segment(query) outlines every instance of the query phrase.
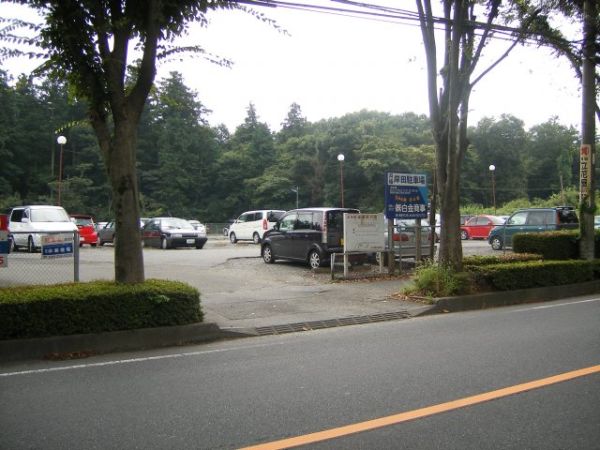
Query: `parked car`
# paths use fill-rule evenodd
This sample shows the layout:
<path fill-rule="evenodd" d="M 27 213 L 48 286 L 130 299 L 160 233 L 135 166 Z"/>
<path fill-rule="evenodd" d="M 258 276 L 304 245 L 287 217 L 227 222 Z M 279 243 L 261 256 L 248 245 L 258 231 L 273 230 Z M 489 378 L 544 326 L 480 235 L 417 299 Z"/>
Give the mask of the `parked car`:
<path fill-rule="evenodd" d="M 272 228 L 275 224 L 286 212 L 282 210 L 256 210 L 245 212 L 240 215 L 230 226 L 228 232 L 230 242 L 235 244 L 238 240 L 252 240 L 256 245 L 261 242 L 266 231 Z"/>
<path fill-rule="evenodd" d="M 114 246 L 116 227 L 115 221 L 111 221 L 106 223 L 103 227 L 98 230 L 98 242 L 100 246 L 102 246 L 107 243 L 112 243 Z M 148 218 L 140 218 L 140 229 L 142 229 L 147 222 L 152 219 Z"/>
<path fill-rule="evenodd" d="M 578 228 L 579 221 L 576 213 L 573 207 L 565 206 L 560 207 L 538 208 L 530 208 L 517 210 L 507 219 L 505 223 L 492 229 L 488 237 L 488 241 L 494 250 L 499 250 L 505 247 L 512 247 L 512 237 L 517 233 L 528 233 L 567 229 L 574 229 Z"/>
<path fill-rule="evenodd" d="M 235 219 L 229 219 L 226 225 L 223 227 L 222 232 L 224 236 L 228 237 L 229 235 L 229 231 L 231 224 L 235 223 Z"/>
<path fill-rule="evenodd" d="M 100 246 L 102 246 L 107 243 L 114 243 L 114 238 L 116 229 L 114 220 L 106 223 L 103 228 L 99 229 L 98 234 L 98 242 Z"/>
<path fill-rule="evenodd" d="M 207 229 L 206 225 L 197 220 L 193 219 L 188 220 L 188 221 L 195 229 L 200 231 L 202 232 L 206 235 L 208 230 Z"/>
<path fill-rule="evenodd" d="M 94 217 L 90 215 L 78 214 L 71 214 L 70 216 L 76 225 L 79 231 L 79 240 L 80 246 L 87 244 L 93 247 L 96 247 L 98 242 L 98 235 L 96 231 L 95 224 L 93 218 Z"/>
<path fill-rule="evenodd" d="M 600 215 L 596 215 L 594 218 L 594 228 L 596 229 L 600 229 Z"/>
<path fill-rule="evenodd" d="M 441 232 L 441 223 L 439 215 L 436 215 L 435 232 L 432 233 L 430 224 L 428 219 L 421 219 L 421 225 L 422 235 L 431 241 L 432 236 L 435 243 L 439 242 L 439 236 Z M 412 231 L 416 230 L 417 224 L 417 219 L 403 219 L 395 222 L 402 226 L 405 231 Z"/>
<path fill-rule="evenodd" d="M 9 238 L 11 250 L 17 250 L 22 247 L 26 247 L 29 252 L 33 252 L 42 247 L 42 236 L 50 232 L 59 232 L 72 233 L 77 230 L 77 226 L 72 222 L 64 208 L 59 206 L 45 205 L 29 205 L 12 208 L 9 218 Z"/>
<path fill-rule="evenodd" d="M 181 247 L 194 247 L 197 249 L 202 249 L 207 240 L 206 233 L 200 230 L 196 230 L 187 220 L 181 218 L 171 217 L 157 217 L 149 220 L 142 229 L 142 241 L 145 246 L 154 247 L 165 249 Z"/>
<path fill-rule="evenodd" d="M 487 239 L 491 230 L 496 226 L 504 224 L 505 220 L 500 217 L 489 215 L 478 215 L 470 218 L 461 228 L 461 240 L 476 239 Z"/>
<path fill-rule="evenodd" d="M 329 262 L 331 253 L 343 253 L 343 213 L 357 214 L 360 210 L 347 208 L 304 208 L 290 211 L 284 214 L 274 226 L 264 234 L 261 245 L 261 255 L 265 263 L 273 263 L 278 259 L 302 261 L 308 263 L 311 268 L 315 269 Z M 361 258 L 361 255 L 355 255 L 351 259 Z"/>

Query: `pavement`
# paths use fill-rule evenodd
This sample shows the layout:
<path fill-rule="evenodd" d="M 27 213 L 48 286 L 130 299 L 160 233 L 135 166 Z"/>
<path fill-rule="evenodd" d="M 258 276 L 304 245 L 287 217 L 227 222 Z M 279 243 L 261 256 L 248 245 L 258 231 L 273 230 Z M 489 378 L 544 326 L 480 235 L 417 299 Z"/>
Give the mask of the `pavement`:
<path fill-rule="evenodd" d="M 293 280 L 283 296 L 279 290 L 249 285 L 252 294 L 240 299 L 239 292 L 222 292 L 207 305 L 203 304 L 206 322 L 183 326 L 133 330 L 85 335 L 61 336 L 46 338 L 0 341 L 0 362 L 34 359 L 75 359 L 96 354 L 172 346 L 226 339 L 309 331 L 327 328 L 405 319 L 427 315 L 552 300 L 600 292 L 600 281 L 572 285 L 504 292 L 496 292 L 457 297 L 440 298 L 431 303 L 423 299 L 406 299 L 398 293 L 411 281 L 407 275 L 390 277 L 383 275 L 354 272 L 349 280 L 332 280 L 328 269 L 319 272 L 306 274 L 304 279 Z"/>

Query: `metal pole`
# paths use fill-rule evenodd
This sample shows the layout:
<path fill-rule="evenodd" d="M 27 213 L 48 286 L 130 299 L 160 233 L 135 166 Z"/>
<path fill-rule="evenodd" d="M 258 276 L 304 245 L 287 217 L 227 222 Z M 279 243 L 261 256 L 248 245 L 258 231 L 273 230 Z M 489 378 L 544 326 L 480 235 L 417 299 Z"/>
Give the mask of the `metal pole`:
<path fill-rule="evenodd" d="M 340 161 L 340 170 L 341 190 L 341 207 L 344 208 L 344 187 L 343 168 L 343 161 Z"/>
<path fill-rule="evenodd" d="M 61 188 L 62 178 L 63 158 L 63 144 L 60 144 L 60 150 L 59 165 L 59 169 L 58 190 L 58 206 L 62 205 L 61 204 Z"/>

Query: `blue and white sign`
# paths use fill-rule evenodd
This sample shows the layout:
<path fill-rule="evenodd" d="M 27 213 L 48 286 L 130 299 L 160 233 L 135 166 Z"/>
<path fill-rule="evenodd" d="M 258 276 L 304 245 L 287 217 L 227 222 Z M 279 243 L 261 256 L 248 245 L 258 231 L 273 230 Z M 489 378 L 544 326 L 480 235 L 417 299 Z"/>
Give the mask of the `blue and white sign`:
<path fill-rule="evenodd" d="M 7 267 L 8 263 L 9 244 L 8 237 L 8 233 L 4 230 L 0 230 L 0 267 Z"/>
<path fill-rule="evenodd" d="M 73 256 L 74 248 L 74 244 L 72 236 L 66 238 L 59 235 L 53 235 L 49 236 L 47 235 L 42 237 L 42 258 L 71 257 Z"/>
<path fill-rule="evenodd" d="M 427 178 L 425 174 L 411 174 L 387 172 L 385 182 L 385 214 L 387 219 L 416 219 L 427 218 L 428 210 L 428 195 Z"/>

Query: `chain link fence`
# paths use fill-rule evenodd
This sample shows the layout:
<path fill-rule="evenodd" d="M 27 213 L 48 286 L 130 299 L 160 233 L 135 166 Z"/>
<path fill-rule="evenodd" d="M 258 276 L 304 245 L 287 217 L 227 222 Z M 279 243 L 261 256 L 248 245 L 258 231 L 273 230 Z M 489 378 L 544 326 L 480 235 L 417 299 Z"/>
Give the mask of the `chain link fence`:
<path fill-rule="evenodd" d="M 20 243 L 26 242 L 15 249 L 11 241 L 11 251 L 6 257 L 6 267 L 0 267 L 0 287 L 39 284 L 53 284 L 79 281 L 79 236 L 78 232 L 67 233 L 63 232 L 46 232 L 44 233 L 26 233 L 27 236 L 17 236 L 17 233 L 12 233 L 9 239 Z"/>

